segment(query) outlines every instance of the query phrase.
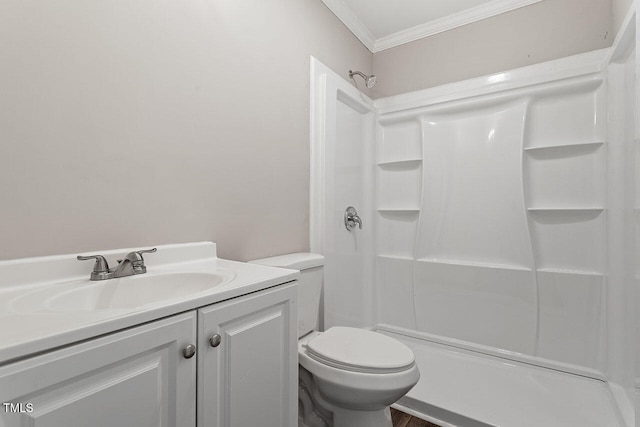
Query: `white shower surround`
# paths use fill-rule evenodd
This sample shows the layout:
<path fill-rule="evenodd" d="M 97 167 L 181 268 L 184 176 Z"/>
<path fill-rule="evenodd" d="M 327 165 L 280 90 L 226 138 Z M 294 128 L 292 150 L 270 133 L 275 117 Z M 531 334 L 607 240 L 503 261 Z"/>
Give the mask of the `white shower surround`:
<path fill-rule="evenodd" d="M 594 391 L 583 399 L 591 405 L 595 424 L 617 418 L 616 425 L 633 426 L 634 373 L 633 346 L 636 340 L 634 310 L 634 236 L 636 197 L 634 190 L 635 74 L 635 18 L 631 12 L 612 48 L 372 102 L 321 64 L 312 60 L 312 164 L 311 249 L 326 255 L 325 325 L 373 326 L 415 343 L 438 343 L 475 352 L 463 357 L 487 355 L 547 368 L 599 381 L 557 388 L 559 400 L 580 389 Z M 342 209 L 356 205 L 364 222 L 364 230 L 349 234 L 340 224 Z M 375 118 L 375 144 L 367 132 Z M 591 390 L 600 382 L 608 388 Z"/>
<path fill-rule="evenodd" d="M 399 290 L 396 281 L 378 283 L 381 300 L 389 312 L 415 311 L 402 322 L 387 317 L 380 306 L 380 323 L 428 334 L 430 339 L 459 340 L 508 353 L 513 357 L 542 358 L 575 365 L 581 374 L 592 375 L 601 370 L 602 325 L 601 318 L 606 243 L 604 227 L 605 183 L 606 95 L 604 63 L 606 52 L 601 51 L 554 62 L 559 69 L 577 66 L 575 75 L 527 86 L 519 85 L 520 76 L 535 75 L 537 70 L 523 69 L 508 73 L 513 84 L 506 90 L 437 103 L 425 92 L 421 108 L 391 110 L 394 104 L 385 100 L 379 102 L 388 112 L 378 115 L 378 180 L 376 185 L 378 212 L 378 258 L 383 260 L 383 269 L 408 269 L 414 280 Z M 403 160 L 392 152 L 395 147 L 408 144 L 416 150 Z M 411 232 L 396 233 L 396 228 L 411 227 Z"/>

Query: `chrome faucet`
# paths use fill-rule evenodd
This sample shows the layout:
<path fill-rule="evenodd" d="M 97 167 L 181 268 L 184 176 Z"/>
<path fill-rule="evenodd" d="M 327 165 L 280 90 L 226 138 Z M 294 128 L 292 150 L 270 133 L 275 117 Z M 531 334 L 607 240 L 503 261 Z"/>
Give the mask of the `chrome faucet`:
<path fill-rule="evenodd" d="M 100 255 L 82 256 L 77 256 L 77 259 L 82 261 L 86 260 L 95 259 L 96 261 L 89 280 L 96 281 L 117 278 L 146 273 L 146 268 L 142 254 L 145 253 L 153 253 L 157 251 L 157 247 L 152 249 L 135 251 L 128 253 L 122 260 L 118 260 L 118 267 L 109 270 L 108 263 L 104 256 Z"/>
<path fill-rule="evenodd" d="M 362 229 L 362 222 L 355 208 L 350 206 L 345 210 L 344 219 L 345 226 L 348 231 L 352 230 L 356 227 L 356 223 L 359 227 L 359 229 Z"/>

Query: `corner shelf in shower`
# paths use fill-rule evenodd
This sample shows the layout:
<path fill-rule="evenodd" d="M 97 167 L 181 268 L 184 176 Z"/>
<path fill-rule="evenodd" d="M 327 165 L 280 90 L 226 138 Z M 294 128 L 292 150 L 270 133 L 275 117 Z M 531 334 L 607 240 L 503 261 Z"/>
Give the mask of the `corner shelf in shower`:
<path fill-rule="evenodd" d="M 389 255 L 393 257 L 399 257 L 403 258 L 408 257 L 412 260 L 416 238 L 419 211 L 416 209 L 407 210 L 391 209 L 389 210 L 378 210 L 377 223 L 377 230 L 376 234 L 378 239 L 377 248 L 378 253 Z"/>
<path fill-rule="evenodd" d="M 550 153 L 566 151 L 571 150 L 583 150 L 596 149 L 606 143 L 603 141 L 595 141 L 593 142 L 580 143 L 570 144 L 560 144 L 539 146 L 525 147 L 524 151 L 532 154 L 546 152 Z"/>
<path fill-rule="evenodd" d="M 578 276 L 599 277 L 604 277 L 603 273 L 595 271 L 579 270 L 574 269 L 554 268 L 537 268 L 536 271 L 539 272 L 544 273 L 561 274 Z"/>
<path fill-rule="evenodd" d="M 567 213 L 565 214 L 576 213 L 600 213 L 604 211 L 604 208 L 600 207 L 595 207 L 573 208 L 539 208 L 531 207 L 526 210 L 531 213 L 554 214 L 560 214 Z"/>
<path fill-rule="evenodd" d="M 378 166 L 377 175 L 377 189 L 376 189 L 378 204 L 385 210 L 418 210 L 421 198 L 421 185 L 422 179 L 421 168 L 422 160 L 416 160 L 413 156 L 411 160 L 406 159 L 401 161 L 393 162 L 388 162 Z"/>
<path fill-rule="evenodd" d="M 419 258 L 415 261 L 434 264 L 442 264 L 454 266 L 484 268 L 488 269 L 521 271 L 532 272 L 534 269 L 527 267 L 518 265 L 510 264 L 493 263 L 484 261 L 458 260 L 431 258 Z"/>
<path fill-rule="evenodd" d="M 406 208 L 380 208 L 376 210 L 381 214 L 388 213 L 392 214 L 397 213 L 401 214 L 403 213 L 412 214 L 416 214 L 420 212 L 420 209 L 416 207 L 410 207 Z"/>
<path fill-rule="evenodd" d="M 394 170 L 399 170 L 412 169 L 416 168 L 420 166 L 422 162 L 422 158 L 408 158 L 406 159 L 402 159 L 384 160 L 377 163 L 378 166 L 385 169 Z"/>
<path fill-rule="evenodd" d="M 378 254 L 377 257 L 381 259 L 396 261 L 411 261 L 411 262 L 415 260 L 413 257 L 405 255 L 400 255 L 386 254 L 382 253 L 384 254 Z"/>

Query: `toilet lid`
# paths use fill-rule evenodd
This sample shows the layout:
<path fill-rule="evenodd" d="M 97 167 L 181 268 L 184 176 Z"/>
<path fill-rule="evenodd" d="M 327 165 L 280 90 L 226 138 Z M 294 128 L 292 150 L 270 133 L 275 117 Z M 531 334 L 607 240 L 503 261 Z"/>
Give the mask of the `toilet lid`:
<path fill-rule="evenodd" d="M 404 371 L 414 364 L 414 355 L 410 348 L 394 339 L 376 332 L 362 329 L 346 327 L 332 327 L 311 340 L 306 345 L 308 354 L 321 362 L 337 368 L 361 372 L 387 373 Z"/>

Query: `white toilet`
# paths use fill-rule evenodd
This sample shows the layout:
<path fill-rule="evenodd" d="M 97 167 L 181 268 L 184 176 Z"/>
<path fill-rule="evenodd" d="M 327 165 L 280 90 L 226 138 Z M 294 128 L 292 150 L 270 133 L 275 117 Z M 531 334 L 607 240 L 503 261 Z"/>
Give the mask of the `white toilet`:
<path fill-rule="evenodd" d="M 301 270 L 298 291 L 298 333 L 299 341 L 298 352 L 300 371 L 299 391 L 300 425 L 306 427 L 392 427 L 389 406 L 406 394 L 417 382 L 420 375 L 414 360 L 413 352 L 405 345 L 390 337 L 371 331 L 349 327 L 333 327 L 324 332 L 318 332 L 318 325 L 323 275 L 324 256 L 303 252 L 250 261 L 262 265 Z"/>

